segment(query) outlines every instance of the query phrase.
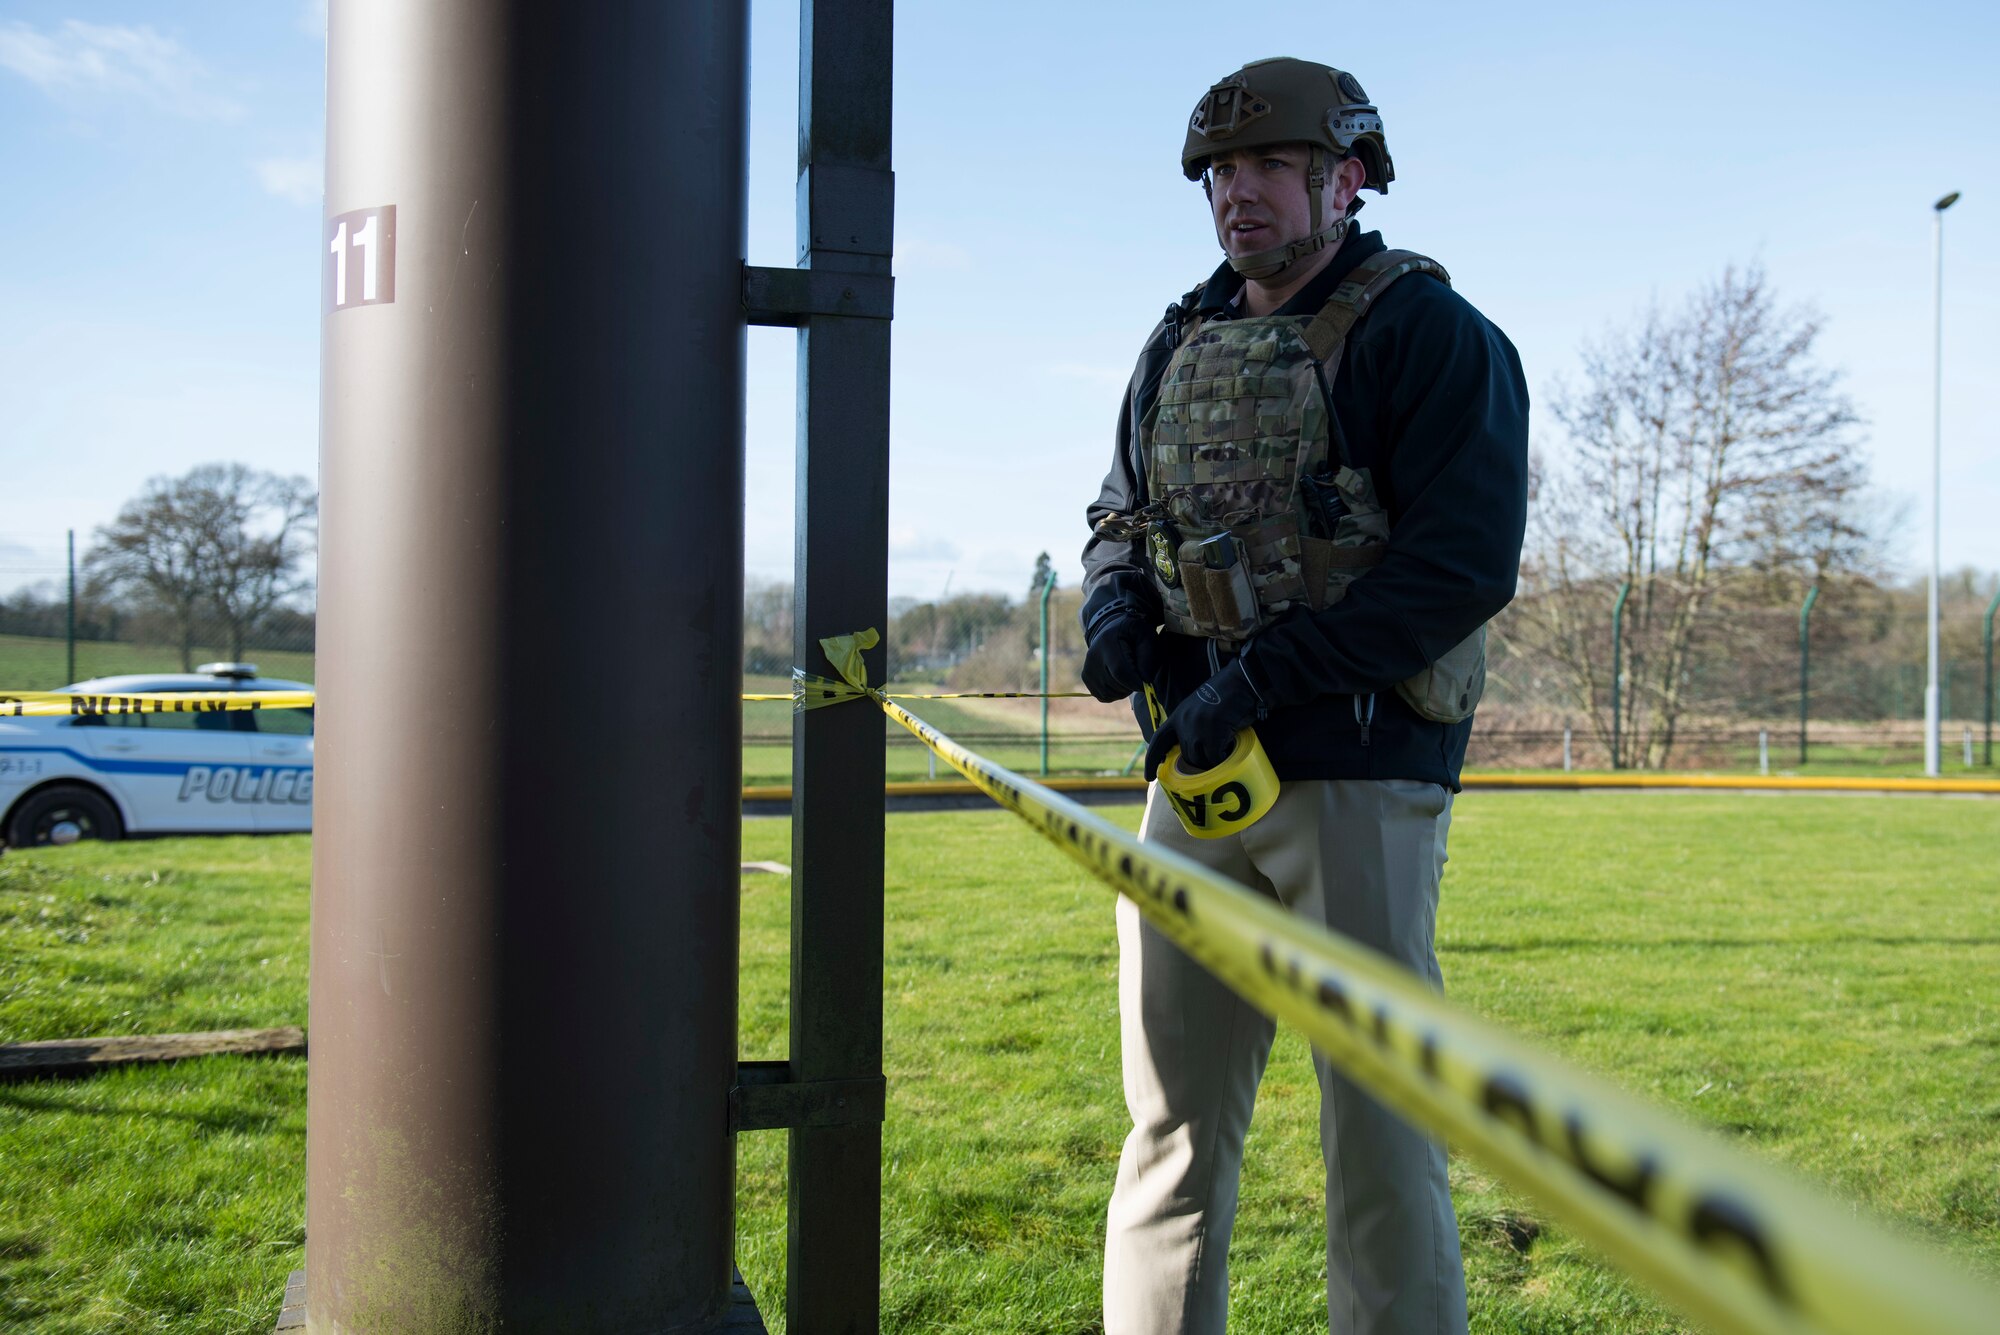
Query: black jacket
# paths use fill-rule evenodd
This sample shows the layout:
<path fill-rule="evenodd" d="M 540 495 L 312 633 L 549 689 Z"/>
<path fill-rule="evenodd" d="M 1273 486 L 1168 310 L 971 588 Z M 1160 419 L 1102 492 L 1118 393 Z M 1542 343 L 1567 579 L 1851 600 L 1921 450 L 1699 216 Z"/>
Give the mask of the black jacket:
<path fill-rule="evenodd" d="M 1242 648 L 1245 665 L 1271 713 L 1256 729 L 1281 779 L 1414 779 L 1457 787 L 1472 720 L 1442 725 L 1419 716 L 1395 693 L 1394 684 L 1415 674 L 1505 607 L 1515 591 L 1526 512 L 1528 396 L 1517 353 L 1503 334 L 1446 284 L 1414 273 L 1391 285 L 1349 334 L 1330 396 L 1355 467 L 1370 469 L 1392 524 L 1384 561 L 1354 581 L 1343 600 L 1318 613 L 1299 608 Z M 1145 474 L 1137 436 L 1175 345 L 1179 311 L 1171 307 L 1142 350 L 1121 411 L 1115 456 L 1088 521 L 1144 505 Z M 1162 618 L 1142 542 L 1115 542 L 1092 535 L 1083 552 L 1085 637 L 1128 612 L 1159 626 Z M 1163 700 L 1169 710 L 1232 656 L 1225 645 L 1162 630 Z M 1385 245 L 1378 233 L 1351 233 L 1334 260 L 1279 312 L 1308 316 L 1318 311 L 1343 276 Z M 1243 281 L 1224 263 L 1194 299 L 1204 317 L 1225 316 Z"/>

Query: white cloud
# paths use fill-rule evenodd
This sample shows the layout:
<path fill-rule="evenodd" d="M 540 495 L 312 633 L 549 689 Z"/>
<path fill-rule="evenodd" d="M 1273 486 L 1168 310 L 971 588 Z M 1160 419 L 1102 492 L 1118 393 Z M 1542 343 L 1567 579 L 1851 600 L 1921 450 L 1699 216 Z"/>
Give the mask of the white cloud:
<path fill-rule="evenodd" d="M 269 193 L 299 205 L 316 205 L 321 201 L 324 170 L 322 162 L 318 157 L 281 157 L 257 161 L 253 164 L 263 188 Z"/>
<path fill-rule="evenodd" d="M 962 247 L 949 243 L 929 241 L 921 238 L 897 238 L 894 247 L 893 268 L 898 277 L 915 273 L 940 272 L 961 272 L 973 268 L 970 253 Z"/>
<path fill-rule="evenodd" d="M 904 562 L 951 561 L 959 557 L 960 549 L 947 539 L 906 526 L 896 526 L 890 530 L 888 549 L 891 560 Z"/>
<path fill-rule="evenodd" d="M 0 27 L 0 67 L 9 70 L 56 98 L 84 95 L 138 95 L 176 114 L 195 119 L 232 119 L 242 114 L 242 107 L 209 88 L 210 76 L 197 58 L 177 42 L 146 27 L 103 25 L 68 19 L 59 29 L 42 32 L 20 21 Z"/>

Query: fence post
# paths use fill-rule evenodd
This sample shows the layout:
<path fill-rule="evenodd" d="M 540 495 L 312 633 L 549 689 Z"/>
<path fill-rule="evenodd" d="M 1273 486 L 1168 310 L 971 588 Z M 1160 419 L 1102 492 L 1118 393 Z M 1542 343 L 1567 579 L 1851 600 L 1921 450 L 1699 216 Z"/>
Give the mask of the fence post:
<path fill-rule="evenodd" d="M 1572 770 L 1572 727 L 1566 724 L 1563 731 L 1563 769 L 1566 773 Z"/>
<path fill-rule="evenodd" d="M 1808 590 L 1801 606 L 1799 626 L 1799 652 L 1800 656 L 1799 699 L 1798 764 L 1805 766 L 1808 760 L 1808 724 L 1810 681 L 1810 649 L 1809 634 L 1810 616 L 1819 595 L 1819 586 L 1813 585 Z"/>
<path fill-rule="evenodd" d="M 817 662 L 820 638 L 886 625 L 893 212 L 891 0 L 801 0 L 796 243 L 808 290 L 823 293 L 799 327 L 795 663 Z M 880 1082 L 882 1075 L 884 911 L 884 722 L 877 709 L 807 710 L 795 725 L 790 1080 L 795 1083 Z M 851 1114 L 844 1124 L 793 1125 L 789 1130 L 786 1310 L 793 1331 L 871 1335 L 880 1328 L 881 1123 Z M 870 680 L 884 680 L 882 650 L 868 653 Z"/>
<path fill-rule="evenodd" d="M 77 681 L 76 662 L 76 616 L 77 596 L 74 529 L 67 531 L 67 565 L 66 668 L 65 684 Z"/>
<path fill-rule="evenodd" d="M 1632 587 L 1630 579 L 1622 582 L 1612 611 L 1612 652 L 1611 695 L 1612 728 L 1611 765 L 1613 770 L 1621 769 L 1621 740 L 1622 616 L 1624 607 Z"/>
<path fill-rule="evenodd" d="M 1769 729 L 1759 728 L 1759 772 L 1763 775 L 1768 775 L 1770 771 L 1769 748 Z"/>
<path fill-rule="evenodd" d="M 1993 654 L 1995 613 L 2000 607 L 2000 589 L 1996 589 L 1995 595 L 1984 615 L 1983 628 L 1984 660 L 1984 682 L 1983 707 L 1985 736 L 1984 741 L 1984 764 L 1990 768 L 1993 764 L 1993 737 L 1994 705 Z"/>
<path fill-rule="evenodd" d="M 1039 655 L 1040 659 L 1040 714 L 1041 718 L 1040 753 L 1040 774 L 1046 777 L 1049 773 L 1049 673 L 1050 661 L 1049 638 L 1049 601 L 1057 580 L 1051 567 L 1044 580 L 1040 598 L 1039 614 L 1040 620 Z"/>
<path fill-rule="evenodd" d="M 1974 763 L 1973 729 L 1968 725 L 1964 728 L 1963 743 L 1964 766 L 1969 769 Z"/>

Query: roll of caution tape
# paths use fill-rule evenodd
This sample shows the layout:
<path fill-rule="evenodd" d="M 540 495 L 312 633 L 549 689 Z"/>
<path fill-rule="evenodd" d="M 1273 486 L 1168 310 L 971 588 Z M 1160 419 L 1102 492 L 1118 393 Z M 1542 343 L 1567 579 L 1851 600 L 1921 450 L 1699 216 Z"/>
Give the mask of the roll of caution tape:
<path fill-rule="evenodd" d="M 1737 1335 L 1995 1335 L 2000 1296 L 1890 1229 L 1870 1223 L 1753 1158 L 1449 1003 L 1412 972 L 1177 854 L 1138 840 L 1069 799 L 976 755 L 862 681 L 849 681 L 973 783 L 1113 889 L 1129 897 L 1155 927 L 1255 1006 L 1299 1029 L 1350 1077 L 1410 1121 L 1466 1150 L 1627 1271 L 1712 1330 Z"/>
<path fill-rule="evenodd" d="M 1245 831 L 1272 808 L 1279 793 L 1279 780 L 1254 730 L 1247 727 L 1239 732 L 1229 756 L 1215 768 L 1190 772 L 1183 768 L 1181 747 L 1171 747 L 1159 770 L 1159 783 L 1184 828 L 1192 836 L 1209 840 Z"/>

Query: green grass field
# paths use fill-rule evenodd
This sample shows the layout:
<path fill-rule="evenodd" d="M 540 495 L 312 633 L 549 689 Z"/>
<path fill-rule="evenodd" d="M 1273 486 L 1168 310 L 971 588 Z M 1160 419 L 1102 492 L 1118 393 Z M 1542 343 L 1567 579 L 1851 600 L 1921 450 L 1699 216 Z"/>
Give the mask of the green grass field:
<path fill-rule="evenodd" d="M 1985 800 L 1804 795 L 1472 793 L 1459 799 L 1439 933 L 1448 989 L 1462 1002 L 1874 1210 L 1902 1220 L 1982 1274 L 2000 1273 L 2000 807 Z M 896 815 L 889 819 L 884 1250 L 886 1330 L 1086 1333 L 1095 1330 L 1101 1219 L 1121 1135 L 1110 896 L 1003 812 Z M 0 1085 L 0 1331 L 265 1332 L 301 1250 L 304 1064 L 296 1059 L 214 1059 L 75 1082 Z M 307 839 L 169 840 L 9 854 L 0 860 L 0 1040 L 301 1023 L 305 1011 Z M 1252 1137 L 1232 1266 L 1236 1331 L 1276 1333 L 1324 1328 L 1314 1083 L 1302 1042 L 1285 1035 L 1274 1053 Z M 1477 1332 L 1671 1332 L 1685 1328 L 1471 1162 L 1452 1160 Z M 747 1059 L 785 1056 L 788 883 L 784 877 L 745 877 L 741 1050 Z M 784 1135 L 767 1132 L 739 1140 L 739 1260 L 775 1329 L 782 1329 Z M 788 822 L 747 821 L 743 856 L 789 862 Z"/>
<path fill-rule="evenodd" d="M 304 1062 L 219 1058 L 177 1066 L 117 1071 L 88 1081 L 0 1084 L 0 1330 L 46 1332 L 269 1332 L 286 1273 L 303 1250 Z M 91 844 L 0 856 L 0 1041 L 304 1024 L 309 840 L 301 836 Z"/>
<path fill-rule="evenodd" d="M 67 645 L 63 639 L 0 635 L 0 690 L 50 690 L 79 680 L 130 673 L 172 673 L 184 670 L 177 647 L 79 640 L 76 647 L 75 676 L 68 675 Z M 266 677 L 313 682 L 314 654 L 268 650 L 250 650 L 246 655 Z M 228 658 L 226 648 L 198 645 L 193 659 L 195 665 Z"/>

